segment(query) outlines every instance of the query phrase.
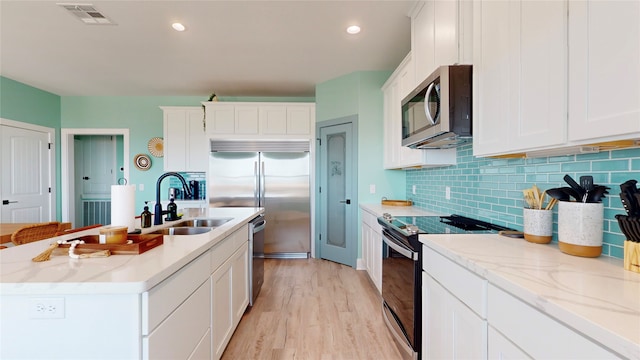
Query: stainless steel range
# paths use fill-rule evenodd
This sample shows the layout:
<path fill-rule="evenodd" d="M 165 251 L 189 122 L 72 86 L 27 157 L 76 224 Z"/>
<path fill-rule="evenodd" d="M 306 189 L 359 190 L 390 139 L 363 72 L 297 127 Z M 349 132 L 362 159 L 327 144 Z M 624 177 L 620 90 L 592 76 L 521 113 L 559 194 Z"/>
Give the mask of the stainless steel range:
<path fill-rule="evenodd" d="M 385 321 L 396 341 L 404 351 L 407 359 L 421 359 L 422 309 L 421 282 L 422 260 L 422 244 L 418 241 L 419 234 L 431 234 L 492 233 L 510 229 L 459 215 L 443 216 L 393 217 L 389 214 L 385 214 L 377 219 L 383 228 L 382 295 L 383 299 L 383 313 Z"/>

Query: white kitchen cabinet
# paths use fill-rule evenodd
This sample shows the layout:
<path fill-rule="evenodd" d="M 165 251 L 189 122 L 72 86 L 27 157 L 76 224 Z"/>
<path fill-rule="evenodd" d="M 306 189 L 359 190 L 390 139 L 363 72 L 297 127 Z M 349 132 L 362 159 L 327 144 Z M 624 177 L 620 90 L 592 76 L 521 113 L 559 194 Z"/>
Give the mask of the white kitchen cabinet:
<path fill-rule="evenodd" d="M 519 348 L 491 326 L 489 326 L 488 333 L 488 359 L 532 359 L 530 356 Z"/>
<path fill-rule="evenodd" d="M 361 210 L 362 222 L 361 221 L 362 243 L 362 256 L 363 264 L 369 277 L 377 289 L 380 294 L 381 292 L 382 268 L 382 227 L 378 224 L 376 215 L 365 210 Z"/>
<path fill-rule="evenodd" d="M 474 156 L 498 155 L 543 147 L 558 146 L 564 144 L 567 138 L 566 124 L 567 108 L 566 102 L 567 84 L 567 1 L 483 0 L 474 2 L 473 97 L 473 134 Z"/>
<path fill-rule="evenodd" d="M 620 0 L 616 1 L 569 1 L 569 112 L 568 127 L 569 141 L 588 142 L 636 138 L 640 136 L 640 2 L 636 1 Z"/>
<path fill-rule="evenodd" d="M 429 359 L 487 359 L 487 323 L 485 317 L 486 280 L 480 278 L 427 247 L 424 247 L 424 258 L 422 278 L 423 282 L 422 341 L 423 357 Z"/>
<path fill-rule="evenodd" d="M 472 2 L 468 0 L 459 0 L 455 1 L 445 0 L 428 0 L 424 1 L 418 1 L 411 15 L 411 47 L 414 58 L 415 78 L 416 85 L 420 83 L 438 67 L 444 65 L 449 65 L 457 63 L 464 64 L 472 63 L 471 53 L 472 49 L 471 40 Z"/>
<path fill-rule="evenodd" d="M 382 87 L 383 92 L 384 124 L 383 144 L 384 148 L 384 169 L 402 169 L 420 167 L 432 167 L 452 165 L 456 164 L 456 149 L 430 150 L 413 149 L 402 146 L 402 128 L 401 105 L 402 99 L 412 91 L 415 85 L 412 81 L 413 77 L 412 55 L 410 52 Z"/>
<path fill-rule="evenodd" d="M 244 226 L 225 239 L 224 243 L 220 243 L 213 248 L 211 254 L 211 279 L 212 293 L 211 310 L 212 350 L 214 359 L 219 359 L 222 355 L 230 340 L 232 335 L 249 303 L 249 292 L 248 263 L 249 259 L 248 248 L 248 227 Z"/>
<path fill-rule="evenodd" d="M 257 103 L 249 102 L 245 103 L 229 102 L 205 102 L 206 114 L 207 134 L 214 138 L 234 139 L 232 138 L 245 139 L 259 138 L 284 139 L 288 138 L 305 139 L 313 138 L 315 130 L 315 104 L 311 103 Z"/>
<path fill-rule="evenodd" d="M 574 330 L 551 318 L 495 286 L 490 285 L 488 291 L 488 319 L 490 326 L 501 333 L 507 340 L 532 358 L 543 359 L 609 359 L 618 358 L 617 356 Z M 509 344 L 505 344 L 500 338 L 492 340 L 489 344 L 489 348 L 493 348 L 492 353 L 501 352 L 513 352 Z"/>
<path fill-rule="evenodd" d="M 208 166 L 208 146 L 206 136 L 204 130 L 204 115 L 201 107 L 160 107 L 163 111 L 163 131 L 164 135 L 163 144 L 163 151 L 164 171 L 184 171 L 205 172 Z"/>

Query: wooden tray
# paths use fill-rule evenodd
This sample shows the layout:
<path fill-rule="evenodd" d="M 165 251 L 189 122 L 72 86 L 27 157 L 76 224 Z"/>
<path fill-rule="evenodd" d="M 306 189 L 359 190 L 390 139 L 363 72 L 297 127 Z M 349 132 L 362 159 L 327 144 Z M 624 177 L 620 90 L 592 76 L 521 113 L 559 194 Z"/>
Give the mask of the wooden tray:
<path fill-rule="evenodd" d="M 412 204 L 413 204 L 411 200 L 390 200 L 385 199 L 381 200 L 381 202 L 382 205 L 391 206 L 412 206 Z"/>
<path fill-rule="evenodd" d="M 127 239 L 133 240 L 133 244 L 99 244 L 99 235 L 94 235 L 82 236 L 77 239 L 85 240 L 85 244 L 78 244 L 75 249 L 78 254 L 93 252 L 100 250 L 110 250 L 112 255 L 134 255 L 141 254 L 151 249 L 163 244 L 163 234 L 129 234 Z M 62 251 L 66 252 L 70 245 L 64 244 L 59 246 L 59 249 L 65 249 Z M 60 251 L 57 249 L 56 253 Z"/>

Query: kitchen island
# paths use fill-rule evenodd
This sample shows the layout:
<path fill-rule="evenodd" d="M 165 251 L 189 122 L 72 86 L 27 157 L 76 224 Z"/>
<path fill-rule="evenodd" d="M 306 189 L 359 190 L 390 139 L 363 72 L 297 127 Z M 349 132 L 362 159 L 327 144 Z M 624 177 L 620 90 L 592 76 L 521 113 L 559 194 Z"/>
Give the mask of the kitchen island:
<path fill-rule="evenodd" d="M 55 256 L 45 262 L 35 263 L 30 260 L 47 248 L 53 240 L 44 240 L 0 251 L 0 297 L 1 331 L 0 358 L 95 358 L 130 359 L 166 357 L 173 358 L 219 358 L 248 303 L 248 221 L 263 212 L 263 208 L 211 208 L 185 210 L 183 220 L 193 218 L 233 218 L 228 222 L 206 233 L 194 235 L 165 235 L 162 245 L 139 255 L 114 255 L 104 258 L 71 259 L 67 256 Z M 98 234 L 98 228 L 59 237 L 64 239 Z M 144 230 L 143 234 L 171 225 L 171 221 Z"/>
<path fill-rule="evenodd" d="M 451 351 L 456 351 L 455 344 L 465 344 L 466 351 L 473 347 L 473 353 L 479 357 L 498 358 L 623 358 L 640 359 L 640 274 L 624 270 L 622 260 L 607 257 L 585 258 L 563 254 L 555 244 L 542 245 L 530 243 L 524 240 L 488 234 L 470 235 L 428 235 L 420 235 L 420 241 L 424 244 L 423 283 L 423 357 L 444 356 Z M 438 334 L 445 333 L 449 327 L 455 339 L 437 338 Z M 464 319 L 464 331 L 460 331 L 460 319 Z"/>

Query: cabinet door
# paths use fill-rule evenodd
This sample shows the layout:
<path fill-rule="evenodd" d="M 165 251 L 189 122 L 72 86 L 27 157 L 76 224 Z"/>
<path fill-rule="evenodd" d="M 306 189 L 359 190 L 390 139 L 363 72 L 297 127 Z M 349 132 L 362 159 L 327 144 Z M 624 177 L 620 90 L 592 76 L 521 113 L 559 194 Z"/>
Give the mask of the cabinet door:
<path fill-rule="evenodd" d="M 506 338 L 492 327 L 488 326 L 488 359 L 502 359 L 506 360 L 511 359 L 532 359 L 531 357 Z"/>
<path fill-rule="evenodd" d="M 259 110 L 260 125 L 261 133 L 266 134 L 287 134 L 287 109 L 285 105 L 262 105 Z"/>
<path fill-rule="evenodd" d="M 231 262 L 232 280 L 232 301 L 233 323 L 234 328 L 240 321 L 249 303 L 249 281 L 248 267 L 249 265 L 248 242 L 247 242 L 239 249 L 238 249 L 232 258 Z"/>
<path fill-rule="evenodd" d="M 187 144 L 189 140 L 188 135 L 188 129 L 186 125 L 188 121 L 187 116 L 187 111 L 176 109 L 164 109 L 164 122 L 163 126 L 164 134 L 163 144 L 164 148 L 164 171 L 185 171 L 187 162 Z"/>
<path fill-rule="evenodd" d="M 610 136 L 637 137 L 640 130 L 640 40 L 640 1 L 569 1 L 569 140 L 577 141 L 595 139 Z"/>
<path fill-rule="evenodd" d="M 212 323 L 211 321 L 214 359 L 220 359 L 233 332 L 232 286 L 232 269 L 228 264 L 224 264 L 211 275 L 212 293 Z"/>
<path fill-rule="evenodd" d="M 286 121 L 287 119 L 287 134 L 292 135 L 307 135 L 311 134 L 312 120 L 314 117 L 312 113 L 316 109 L 312 106 L 306 105 L 288 105 L 287 108 Z"/>
<path fill-rule="evenodd" d="M 371 230 L 370 253 L 370 275 L 379 293 L 381 294 L 382 270 L 382 253 L 383 247 L 382 234 L 382 230 L 380 226 L 376 226 Z"/>
<path fill-rule="evenodd" d="M 187 131 L 188 135 L 187 139 L 187 143 L 185 148 L 187 153 L 186 160 L 186 171 L 205 172 L 208 167 L 208 156 L 209 152 L 208 145 L 208 141 L 204 129 L 204 114 L 201 108 L 190 110 L 187 111 Z"/>
<path fill-rule="evenodd" d="M 566 96 L 567 50 L 566 31 L 567 25 L 565 1 L 509 1 L 487 0 L 474 2 L 474 93 L 474 155 L 496 155 L 564 144 L 567 140 L 566 129 Z M 541 22 L 546 26 L 540 27 Z"/>
<path fill-rule="evenodd" d="M 206 124 L 207 134 L 233 134 L 235 131 L 235 109 L 234 105 L 221 104 L 217 103 L 206 107 Z"/>
<path fill-rule="evenodd" d="M 235 134 L 248 134 L 257 135 L 259 132 L 259 127 L 258 106 L 254 105 L 235 105 Z"/>
<path fill-rule="evenodd" d="M 434 60 L 434 69 L 439 66 L 459 63 L 459 45 L 458 40 L 459 34 L 458 21 L 459 15 L 458 11 L 459 5 L 459 1 L 447 1 L 433 0 L 434 32 L 433 48 Z"/>
<path fill-rule="evenodd" d="M 432 73 L 436 66 L 434 53 L 435 31 L 435 20 L 434 15 L 435 1 L 420 1 L 417 6 L 421 8 L 412 16 L 411 26 L 412 42 L 411 50 L 414 62 L 416 84 L 421 83 L 426 77 Z"/>
<path fill-rule="evenodd" d="M 424 358 L 435 359 L 487 359 L 487 323 L 467 307 L 425 272 L 423 272 L 423 331 L 422 348 Z"/>

